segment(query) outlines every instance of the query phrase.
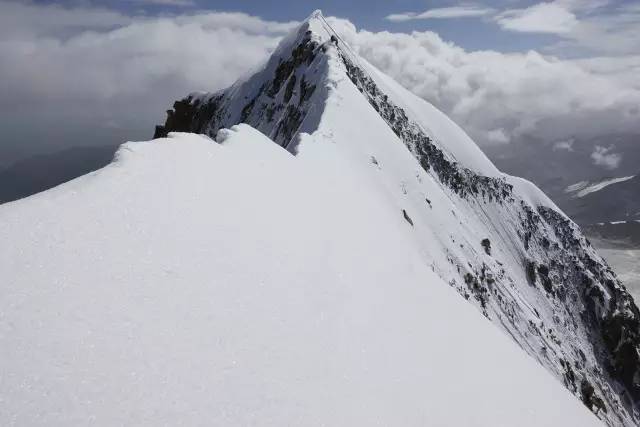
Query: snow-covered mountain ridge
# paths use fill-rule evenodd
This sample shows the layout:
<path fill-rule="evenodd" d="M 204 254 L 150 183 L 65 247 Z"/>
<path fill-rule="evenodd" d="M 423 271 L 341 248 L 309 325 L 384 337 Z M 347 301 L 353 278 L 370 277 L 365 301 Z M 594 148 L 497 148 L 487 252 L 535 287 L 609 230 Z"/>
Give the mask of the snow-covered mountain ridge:
<path fill-rule="evenodd" d="M 301 159 L 316 154 L 313 146 L 333 144 L 338 154 L 325 161 L 328 174 L 334 161 L 346 161 L 365 186 L 374 184 L 411 227 L 422 258 L 438 276 L 476 306 L 546 368 L 609 425 L 635 425 L 638 419 L 637 406 L 640 401 L 639 311 L 628 293 L 575 225 L 549 199 L 529 182 L 500 173 L 463 131 L 432 106 L 413 95 L 353 53 L 317 12 L 297 30 L 284 40 L 261 71 L 226 90 L 212 94 L 195 94 L 176 102 L 164 125 L 155 129 L 158 138 L 174 130 L 216 135 L 219 129 L 246 122 Z"/>
<path fill-rule="evenodd" d="M 171 134 L 169 139 L 123 144 L 112 164 L 98 171 L 29 198 L 0 206 L 0 270 L 4 272 L 0 295 L 0 425 L 295 425 L 590 426 L 601 424 L 566 389 L 444 283 L 425 261 L 413 229 L 386 197 L 386 191 L 361 174 L 372 165 L 367 161 L 360 167 L 345 159 L 339 143 L 321 142 L 301 146 L 301 154 L 296 158 L 250 127 L 243 124 L 217 133 L 217 144 L 198 134 Z"/>

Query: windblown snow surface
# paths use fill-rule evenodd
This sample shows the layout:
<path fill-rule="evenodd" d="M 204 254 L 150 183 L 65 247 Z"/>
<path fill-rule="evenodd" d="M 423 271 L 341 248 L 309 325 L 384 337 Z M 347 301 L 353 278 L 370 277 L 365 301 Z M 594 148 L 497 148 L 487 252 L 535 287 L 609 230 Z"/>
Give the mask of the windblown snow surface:
<path fill-rule="evenodd" d="M 413 228 L 386 198 L 386 193 L 354 168 L 331 139 L 303 146 L 304 155 L 295 157 L 246 124 L 219 132 L 217 144 L 202 135 L 172 134 L 169 139 L 123 144 L 111 166 L 39 195 L 0 207 L 0 269 L 4 274 L 0 296 L 0 425 L 333 425 L 576 426 L 599 425 L 598 420 L 546 372 L 428 268 L 411 236 Z"/>
<path fill-rule="evenodd" d="M 8 272 L 0 286 L 1 424 L 108 424 L 321 425 L 582 426 L 599 424 L 579 400 L 610 426 L 635 426 L 640 392 L 638 308 L 613 273 L 571 221 L 530 182 L 501 174 L 461 129 L 431 105 L 413 95 L 353 53 L 317 12 L 282 41 L 262 70 L 226 90 L 212 94 L 194 94 L 178 102 L 156 134 L 169 136 L 150 142 L 124 144 L 111 166 L 45 193 L 0 207 L 0 271 Z M 216 138 L 178 133 L 169 131 L 190 131 Z"/>
<path fill-rule="evenodd" d="M 636 426 L 640 417 L 640 311 L 606 262 L 602 259 L 577 227 L 533 183 L 501 173 L 458 126 L 427 102 L 415 96 L 358 56 L 335 32 L 318 11 L 284 39 L 260 71 L 217 93 L 195 93 L 175 103 L 164 125 L 156 127 L 156 135 L 160 137 L 177 130 L 216 136 L 218 131 L 245 122 L 269 137 L 271 141 L 296 155 L 296 161 L 322 164 L 323 176 L 333 176 L 338 165 L 345 165 L 364 191 L 371 187 L 410 229 L 409 237 L 422 262 L 442 281 L 456 291 L 558 379 L 565 387 L 610 426 Z M 314 147 L 332 146 L 336 155 L 328 157 Z"/>

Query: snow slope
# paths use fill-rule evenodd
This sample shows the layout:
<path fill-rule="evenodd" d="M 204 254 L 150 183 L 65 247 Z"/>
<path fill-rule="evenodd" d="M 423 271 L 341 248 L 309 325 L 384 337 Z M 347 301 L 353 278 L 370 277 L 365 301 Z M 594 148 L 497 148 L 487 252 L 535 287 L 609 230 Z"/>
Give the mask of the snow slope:
<path fill-rule="evenodd" d="M 629 293 L 580 231 L 537 187 L 525 180 L 500 173 L 461 129 L 427 102 L 409 93 L 354 53 L 331 28 L 318 11 L 282 41 L 262 70 L 228 89 L 210 94 L 193 94 L 175 103 L 164 125 L 156 128 L 158 137 L 173 131 L 189 131 L 215 136 L 218 130 L 246 122 L 304 162 L 320 165 L 323 176 L 331 177 L 341 168 L 347 168 L 358 189 L 374 187 L 381 204 L 396 212 L 396 220 L 410 225 L 410 241 L 424 265 L 474 306 L 534 359 L 538 361 L 609 426 L 638 425 L 640 397 L 640 313 Z"/>
<path fill-rule="evenodd" d="M 609 426 L 637 426 L 640 397 L 640 313 L 629 294 L 579 230 L 542 192 L 529 182 L 500 173 L 460 128 L 429 104 L 407 92 L 352 52 L 318 12 L 285 38 L 261 70 L 228 89 L 212 94 L 193 94 L 177 102 L 155 134 L 179 139 L 124 145 L 116 163 L 98 173 L 0 211 L 3 234 L 0 268 L 11 272 L 1 311 L 5 313 L 7 361 L 10 416 L 36 416 L 66 417 L 100 416 L 109 425 L 130 414 L 149 424 L 174 416 L 191 424 L 204 417 L 222 424 L 281 424 L 293 418 L 295 424 L 549 425 L 582 423 L 579 399 Z M 197 136 L 169 134 L 173 131 L 189 131 L 216 137 L 221 146 Z M 577 397 L 566 404 L 559 383 Z M 533 361 L 557 378 L 551 383 Z M 246 122 L 265 136 L 245 126 L 224 130 Z"/>
<path fill-rule="evenodd" d="M 0 291 L 0 372 L 0 425 L 176 425 L 317 425 L 586 426 L 600 423 L 554 379 L 464 301 L 425 265 L 411 237 L 412 229 L 375 185 L 365 185 L 332 143 L 309 146 L 309 155 L 296 158 L 247 125 L 242 125 L 218 134 L 219 145 L 200 135 L 172 134 L 170 139 L 124 144 L 110 166 L 41 194 L 0 207 L 0 242 L 0 267 L 5 274 Z M 326 161 L 331 161 L 332 173 L 326 173 Z"/>

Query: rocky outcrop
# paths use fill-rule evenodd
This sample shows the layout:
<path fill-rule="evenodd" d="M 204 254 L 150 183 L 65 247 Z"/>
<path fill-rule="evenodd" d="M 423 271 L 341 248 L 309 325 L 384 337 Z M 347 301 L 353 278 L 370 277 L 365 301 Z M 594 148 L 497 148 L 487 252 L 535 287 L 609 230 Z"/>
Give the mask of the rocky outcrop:
<path fill-rule="evenodd" d="M 264 72 L 264 83 L 257 89 L 248 84 L 207 96 L 191 95 L 174 103 L 173 109 L 168 111 L 165 124 L 156 127 L 155 137 L 162 137 L 173 131 L 192 132 L 203 133 L 213 137 L 219 129 L 241 123 L 247 123 L 259 130 L 284 147 L 290 147 L 294 137 L 310 108 L 309 102 L 316 88 L 305 74 L 313 72 L 309 69 L 318 53 L 319 44 L 311 38 L 311 32 L 307 31 L 300 37 L 300 42 L 289 51 L 286 57 L 273 57 Z"/>
<path fill-rule="evenodd" d="M 160 125 L 156 126 L 154 138 L 161 138 L 166 137 L 169 132 L 190 132 L 194 131 L 197 125 L 195 118 L 195 116 L 198 111 L 198 106 L 191 103 L 189 99 L 174 102 L 173 109 L 171 110 L 167 110 L 167 117 L 164 126 Z"/>

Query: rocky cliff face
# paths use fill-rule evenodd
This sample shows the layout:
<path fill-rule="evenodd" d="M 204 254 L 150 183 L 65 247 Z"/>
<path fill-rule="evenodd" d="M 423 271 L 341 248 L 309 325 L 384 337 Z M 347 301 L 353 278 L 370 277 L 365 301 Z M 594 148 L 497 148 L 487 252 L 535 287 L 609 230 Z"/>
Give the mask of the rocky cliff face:
<path fill-rule="evenodd" d="M 418 169 L 415 182 L 399 181 L 390 173 L 385 178 L 391 187 L 400 188 L 398 197 L 411 207 L 401 212 L 414 229 L 416 240 L 428 248 L 425 259 L 440 276 L 489 319 L 511 336 L 520 347 L 551 372 L 608 425 L 637 425 L 640 400 L 640 314 L 632 299 L 615 275 L 582 234 L 579 228 L 562 213 L 536 188 L 524 180 L 498 173 L 485 174 L 472 164 L 460 160 L 460 151 L 448 139 L 460 132 L 457 128 L 449 132 L 434 132 L 430 122 L 435 116 L 423 117 L 416 109 L 420 102 L 397 90 L 378 71 L 355 55 L 331 29 L 322 16 L 316 13 L 296 32 L 284 40 L 262 70 L 247 80 L 215 94 L 193 94 L 175 103 L 164 125 L 156 128 L 157 138 L 173 131 L 188 131 L 214 136 L 218 130 L 239 123 L 248 123 L 291 152 L 296 152 L 301 135 L 332 132 L 322 127 L 322 116 L 347 83 L 361 94 L 361 98 L 396 136 L 387 142 L 410 152 Z M 384 161 L 364 147 L 361 154 L 371 159 L 371 166 L 384 171 Z M 446 230 L 438 226 L 437 218 L 452 217 L 456 219 Z M 359 117 L 351 117 L 352 127 L 370 126 Z"/>
<path fill-rule="evenodd" d="M 312 82 L 317 81 L 318 64 L 313 62 L 322 49 L 312 37 L 312 31 L 306 30 L 296 45 L 285 55 L 272 57 L 266 67 L 257 77 L 246 82 L 240 83 L 226 91 L 209 95 L 193 95 L 175 102 L 173 110 L 168 110 L 165 125 L 156 127 L 155 137 L 161 137 L 172 131 L 181 131 L 203 133 L 214 136 L 219 129 L 239 123 L 248 123 L 268 136 L 277 143 L 286 148 L 290 146 L 304 119 L 314 106 L 309 101 L 317 87 Z"/>

